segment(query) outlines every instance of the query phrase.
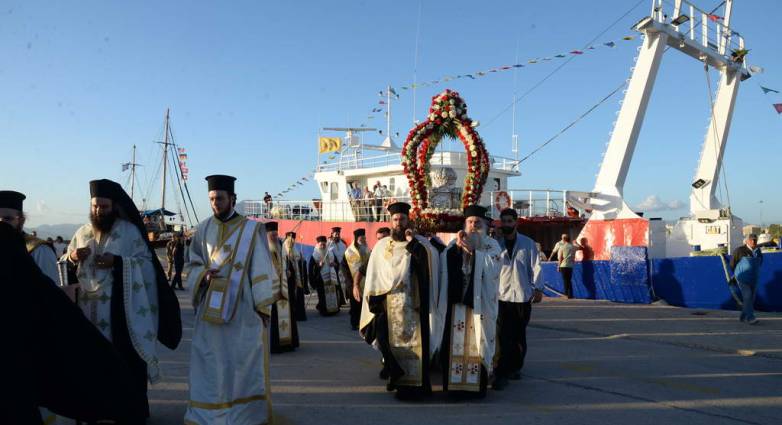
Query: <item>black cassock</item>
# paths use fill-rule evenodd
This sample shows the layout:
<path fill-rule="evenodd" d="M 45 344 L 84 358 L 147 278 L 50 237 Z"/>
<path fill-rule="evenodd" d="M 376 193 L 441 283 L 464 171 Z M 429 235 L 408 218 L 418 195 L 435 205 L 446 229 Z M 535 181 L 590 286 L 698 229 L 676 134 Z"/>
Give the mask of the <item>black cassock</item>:
<path fill-rule="evenodd" d="M 430 340 L 429 313 L 429 295 L 430 291 L 429 270 L 429 252 L 416 238 L 407 243 L 406 250 L 412 255 L 410 270 L 412 274 L 410 281 L 418 281 L 418 297 L 420 301 L 419 318 L 421 337 L 422 356 L 421 360 L 422 378 L 422 387 L 398 385 L 397 380 L 404 375 L 404 371 L 393 355 L 389 341 L 388 318 L 385 303 L 386 295 L 370 296 L 368 300 L 368 308 L 374 315 L 373 319 L 362 331 L 365 341 L 371 345 L 376 339 L 384 360 L 383 368 L 389 377 L 388 389 L 397 389 L 397 397 L 401 399 L 416 399 L 431 395 L 429 340 Z"/>
<path fill-rule="evenodd" d="M 270 346 L 270 353 L 279 353 L 288 351 L 292 351 L 299 346 L 299 340 L 298 329 L 296 321 L 296 300 L 297 288 L 294 269 L 291 268 L 293 263 L 284 256 L 284 259 L 287 263 L 286 271 L 288 275 L 284 276 L 285 282 L 281 282 L 281 284 L 287 285 L 288 301 L 288 307 L 290 311 L 291 340 L 289 344 L 280 344 L 279 325 L 279 313 L 277 303 L 272 304 L 271 327 L 270 335 L 271 339 Z"/>
<path fill-rule="evenodd" d="M 448 392 L 448 381 L 451 369 L 450 365 L 451 335 L 453 307 L 456 304 L 462 304 L 470 308 L 474 308 L 474 282 L 475 256 L 472 256 L 472 264 L 470 276 L 466 278 L 462 269 L 463 263 L 463 252 L 457 245 L 453 245 L 445 251 L 448 280 L 447 284 L 448 302 L 443 339 L 440 351 L 440 360 L 443 373 L 443 390 Z M 450 390 L 451 395 L 468 397 L 472 396 L 485 397 L 488 383 L 488 373 L 485 367 L 481 365 L 480 392 L 456 391 Z"/>
<path fill-rule="evenodd" d="M 41 272 L 27 252 L 21 235 L 8 225 L 0 223 L 0 282 L 3 288 L 4 307 L 0 311 L 0 322 L 5 343 L 0 353 L 0 374 L 3 378 L 3 384 L 13 395 L 3 396 L 7 401 L 0 410 L 0 424 L 42 424 L 38 407 L 44 407 L 59 415 L 84 421 L 117 420 L 121 423 L 143 423 L 144 415 L 138 408 L 145 401 L 139 391 L 134 391 L 133 380 L 129 366 L 114 344 L 106 339 L 99 331 L 52 281 Z"/>
<path fill-rule="evenodd" d="M 309 285 L 317 291 L 318 301 L 316 308 L 322 316 L 329 316 L 337 314 L 339 310 L 332 312 L 328 312 L 326 308 L 326 298 L 323 280 L 321 274 L 321 265 L 311 257 L 309 261 L 308 272 Z M 337 285 L 337 300 L 338 306 L 342 304 L 339 303 L 339 285 Z"/>
<path fill-rule="evenodd" d="M 358 329 L 362 307 L 362 303 L 355 300 L 351 289 L 348 292 L 347 296 L 349 301 L 350 311 L 349 309 L 351 329 Z M 354 280 L 346 258 L 343 258 L 341 266 L 344 275 L 348 280 L 349 284 L 346 286 L 352 289 Z M 362 265 L 359 271 L 362 275 L 366 276 L 366 265 Z"/>

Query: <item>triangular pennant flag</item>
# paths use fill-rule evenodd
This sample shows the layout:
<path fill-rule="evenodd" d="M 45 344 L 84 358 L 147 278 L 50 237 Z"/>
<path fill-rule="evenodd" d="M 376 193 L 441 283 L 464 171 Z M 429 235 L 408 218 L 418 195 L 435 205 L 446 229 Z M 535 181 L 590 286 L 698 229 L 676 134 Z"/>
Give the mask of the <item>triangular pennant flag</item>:
<path fill-rule="evenodd" d="M 537 62 L 537 60 L 533 59 L 532 59 L 527 62 L 530 64 L 536 64 Z"/>
<path fill-rule="evenodd" d="M 609 42 L 603 43 L 604 45 L 608 47 L 612 47 L 612 48 L 616 46 L 615 42 L 611 41 Z"/>
<path fill-rule="evenodd" d="M 574 50 L 570 52 L 571 54 L 575 55 L 579 55 L 583 54 L 583 51 L 578 50 Z"/>
<path fill-rule="evenodd" d="M 522 64 L 516 64 L 512 66 L 515 68 L 521 68 L 525 66 Z"/>
<path fill-rule="evenodd" d="M 586 49 L 589 50 L 594 50 L 595 48 L 594 46 L 590 46 Z"/>
<path fill-rule="evenodd" d="M 565 58 L 566 56 L 562 54 L 558 54 L 554 56 L 557 58 Z"/>
<path fill-rule="evenodd" d="M 465 76 L 471 79 L 475 79 L 475 77 L 471 74 L 466 74 Z"/>
<path fill-rule="evenodd" d="M 773 104 L 773 106 L 777 112 L 778 114 L 782 114 L 782 103 L 776 103 L 778 104 Z"/>
<path fill-rule="evenodd" d="M 712 22 L 716 22 L 719 20 L 723 19 L 723 17 L 714 14 L 710 14 L 708 17 Z"/>
<path fill-rule="evenodd" d="M 749 66 L 749 68 L 750 74 L 760 74 L 764 72 L 764 68 L 759 66 L 753 65 Z"/>
<path fill-rule="evenodd" d="M 773 89 L 772 89 L 765 87 L 761 86 L 759 87 L 763 90 L 764 94 L 771 92 L 779 94 L 780 92 L 780 91 Z"/>
<path fill-rule="evenodd" d="M 632 40 L 636 37 L 634 36 L 626 36 L 622 38 L 622 40 L 626 40 L 627 41 Z"/>

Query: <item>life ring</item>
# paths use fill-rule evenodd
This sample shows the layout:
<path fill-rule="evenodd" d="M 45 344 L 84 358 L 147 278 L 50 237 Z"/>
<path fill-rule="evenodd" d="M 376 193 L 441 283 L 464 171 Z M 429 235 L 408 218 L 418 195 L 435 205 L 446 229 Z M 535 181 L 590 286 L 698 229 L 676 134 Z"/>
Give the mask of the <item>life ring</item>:
<path fill-rule="evenodd" d="M 508 193 L 504 191 L 499 191 L 495 193 L 494 204 L 497 209 L 501 211 L 511 206 L 511 199 Z"/>

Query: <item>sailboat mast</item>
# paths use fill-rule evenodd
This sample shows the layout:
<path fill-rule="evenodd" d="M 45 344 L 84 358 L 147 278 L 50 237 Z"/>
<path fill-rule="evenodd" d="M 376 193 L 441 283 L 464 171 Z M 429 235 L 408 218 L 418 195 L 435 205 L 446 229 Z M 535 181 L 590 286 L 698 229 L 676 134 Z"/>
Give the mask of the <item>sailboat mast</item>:
<path fill-rule="evenodd" d="M 169 109 L 167 108 L 165 117 L 164 130 L 163 153 L 163 166 L 162 181 L 161 204 L 161 209 L 164 210 L 165 208 L 166 184 L 167 177 L 168 147 L 169 143 L 168 139 L 169 131 Z"/>
<path fill-rule="evenodd" d="M 135 179 L 135 171 L 136 165 L 135 161 L 136 153 L 136 146 L 134 143 L 132 151 L 132 160 L 130 165 L 131 167 L 131 199 L 135 198 L 134 197 Z"/>

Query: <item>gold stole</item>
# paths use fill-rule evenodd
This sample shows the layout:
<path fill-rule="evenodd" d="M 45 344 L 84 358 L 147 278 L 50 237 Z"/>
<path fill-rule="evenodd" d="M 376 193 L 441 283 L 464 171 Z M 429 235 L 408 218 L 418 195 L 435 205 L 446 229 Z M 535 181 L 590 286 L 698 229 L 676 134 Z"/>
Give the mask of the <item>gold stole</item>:
<path fill-rule="evenodd" d="M 228 271 L 228 276 L 215 276 L 211 279 L 206 296 L 206 305 L 202 317 L 205 321 L 216 324 L 224 324 L 229 322 L 233 316 L 239 299 L 241 283 L 245 278 L 252 253 L 252 248 L 257 234 L 256 229 L 257 223 L 243 218 L 242 222 L 238 224 L 225 235 L 219 238 L 222 242 L 215 245 L 210 254 L 210 262 L 209 269 L 222 270 L 226 264 L 232 264 Z"/>
<path fill-rule="evenodd" d="M 449 390 L 480 392 L 481 363 L 480 350 L 480 342 L 475 327 L 473 309 L 460 303 L 453 305 L 451 320 L 452 325 L 450 330 L 451 334 L 449 352 L 449 379 L 448 384 Z M 464 255 L 463 259 L 464 287 L 468 286 L 472 277 L 471 257 Z M 473 290 L 477 292 L 481 289 L 477 284 Z"/>
<path fill-rule="evenodd" d="M 420 308 L 419 285 L 418 279 L 409 267 L 400 267 L 402 273 L 408 273 L 410 277 L 409 281 L 403 278 L 403 283 L 392 289 L 386 296 L 386 310 L 388 315 L 389 341 L 391 352 L 405 373 L 398 381 L 398 385 L 415 386 L 423 386 L 423 366 L 422 362 L 423 354 L 421 324 L 419 314 Z M 402 246 L 402 253 L 396 255 L 407 255 Z M 395 250 L 392 245 L 391 251 Z"/>
<path fill-rule="evenodd" d="M 272 256 L 272 260 L 275 271 L 279 277 L 281 294 L 281 298 L 275 303 L 277 312 L 277 325 L 280 345 L 290 345 L 292 342 L 292 313 L 290 307 L 287 278 L 285 270 L 283 266 L 283 259 L 278 249 L 270 249 Z"/>

